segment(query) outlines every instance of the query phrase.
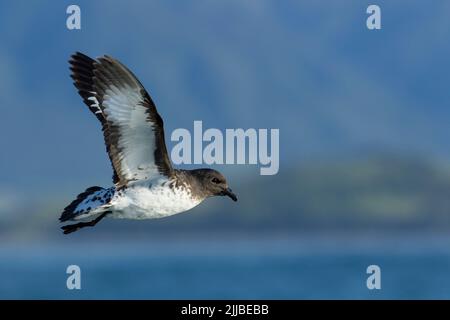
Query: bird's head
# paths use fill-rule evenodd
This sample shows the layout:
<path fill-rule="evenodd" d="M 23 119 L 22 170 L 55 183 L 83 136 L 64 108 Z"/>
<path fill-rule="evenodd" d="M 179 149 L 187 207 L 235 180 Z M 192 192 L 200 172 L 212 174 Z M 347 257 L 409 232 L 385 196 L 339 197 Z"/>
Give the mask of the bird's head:
<path fill-rule="evenodd" d="M 237 197 L 232 191 L 228 185 L 225 177 L 219 172 L 215 170 L 211 169 L 200 169 L 196 170 L 193 170 L 200 181 L 203 192 L 208 196 L 226 196 L 230 197 L 233 201 L 237 201 Z"/>

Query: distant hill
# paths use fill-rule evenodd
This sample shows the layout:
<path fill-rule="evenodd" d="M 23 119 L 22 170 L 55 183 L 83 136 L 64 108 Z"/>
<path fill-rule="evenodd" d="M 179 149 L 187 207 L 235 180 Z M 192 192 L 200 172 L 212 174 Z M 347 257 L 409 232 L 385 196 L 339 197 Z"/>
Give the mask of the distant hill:
<path fill-rule="evenodd" d="M 413 158 L 390 156 L 374 156 L 357 160 L 328 163 L 316 163 L 288 170 L 284 169 L 279 175 L 269 177 L 257 176 L 241 179 L 240 183 L 233 187 L 238 194 L 239 200 L 236 204 L 226 198 L 210 199 L 190 212 L 159 220 L 145 221 L 108 220 L 101 223 L 94 233 L 89 230 L 83 230 L 83 237 L 114 237 L 118 236 L 137 237 L 162 234 L 199 234 L 220 232 L 253 233 L 272 233 L 281 232 L 290 233 L 318 230 L 352 231 L 361 230 L 409 230 L 450 229 L 450 170 L 446 167 Z M 54 238 L 60 236 L 57 219 L 61 208 L 67 203 L 60 199 L 49 199 L 38 204 L 24 203 L 20 210 L 7 215 L 8 219 L 0 220 L 0 237 L 31 238 Z"/>

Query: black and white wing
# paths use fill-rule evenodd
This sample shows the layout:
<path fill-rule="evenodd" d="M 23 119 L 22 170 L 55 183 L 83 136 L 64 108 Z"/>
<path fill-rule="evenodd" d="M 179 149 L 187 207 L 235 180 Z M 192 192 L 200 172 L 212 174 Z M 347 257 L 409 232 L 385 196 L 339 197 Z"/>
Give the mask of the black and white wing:
<path fill-rule="evenodd" d="M 83 54 L 76 52 L 71 58 L 70 62 L 74 84 L 86 104 L 101 122 L 106 146 L 114 171 L 113 180 L 117 187 L 121 188 L 133 181 L 149 179 L 162 175 L 169 177 L 174 173 L 166 148 L 164 134 L 163 121 L 157 111 L 156 107 L 151 98 L 137 78 L 120 62 L 106 55 L 95 60 Z"/>

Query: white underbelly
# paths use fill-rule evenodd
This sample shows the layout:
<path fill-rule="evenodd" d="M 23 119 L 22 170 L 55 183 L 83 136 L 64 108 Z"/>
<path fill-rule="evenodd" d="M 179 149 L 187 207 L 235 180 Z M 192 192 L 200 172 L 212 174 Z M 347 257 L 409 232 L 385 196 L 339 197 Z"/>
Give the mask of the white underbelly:
<path fill-rule="evenodd" d="M 137 187 L 124 190 L 122 196 L 118 196 L 112 200 L 112 210 L 111 217 L 121 219 L 150 219 L 166 217 L 172 215 L 186 211 L 198 205 L 201 201 L 191 197 L 190 193 L 183 189 L 173 189 L 166 187 L 158 187 L 147 188 L 149 187 Z"/>

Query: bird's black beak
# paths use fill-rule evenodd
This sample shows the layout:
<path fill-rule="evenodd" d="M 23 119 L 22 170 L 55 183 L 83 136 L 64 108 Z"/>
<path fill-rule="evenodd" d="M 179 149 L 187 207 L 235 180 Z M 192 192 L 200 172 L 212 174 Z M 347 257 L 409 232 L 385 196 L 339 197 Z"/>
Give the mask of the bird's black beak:
<path fill-rule="evenodd" d="M 222 193 L 222 194 L 227 196 L 231 198 L 233 201 L 237 201 L 237 197 L 232 191 L 230 188 L 225 189 Z"/>

